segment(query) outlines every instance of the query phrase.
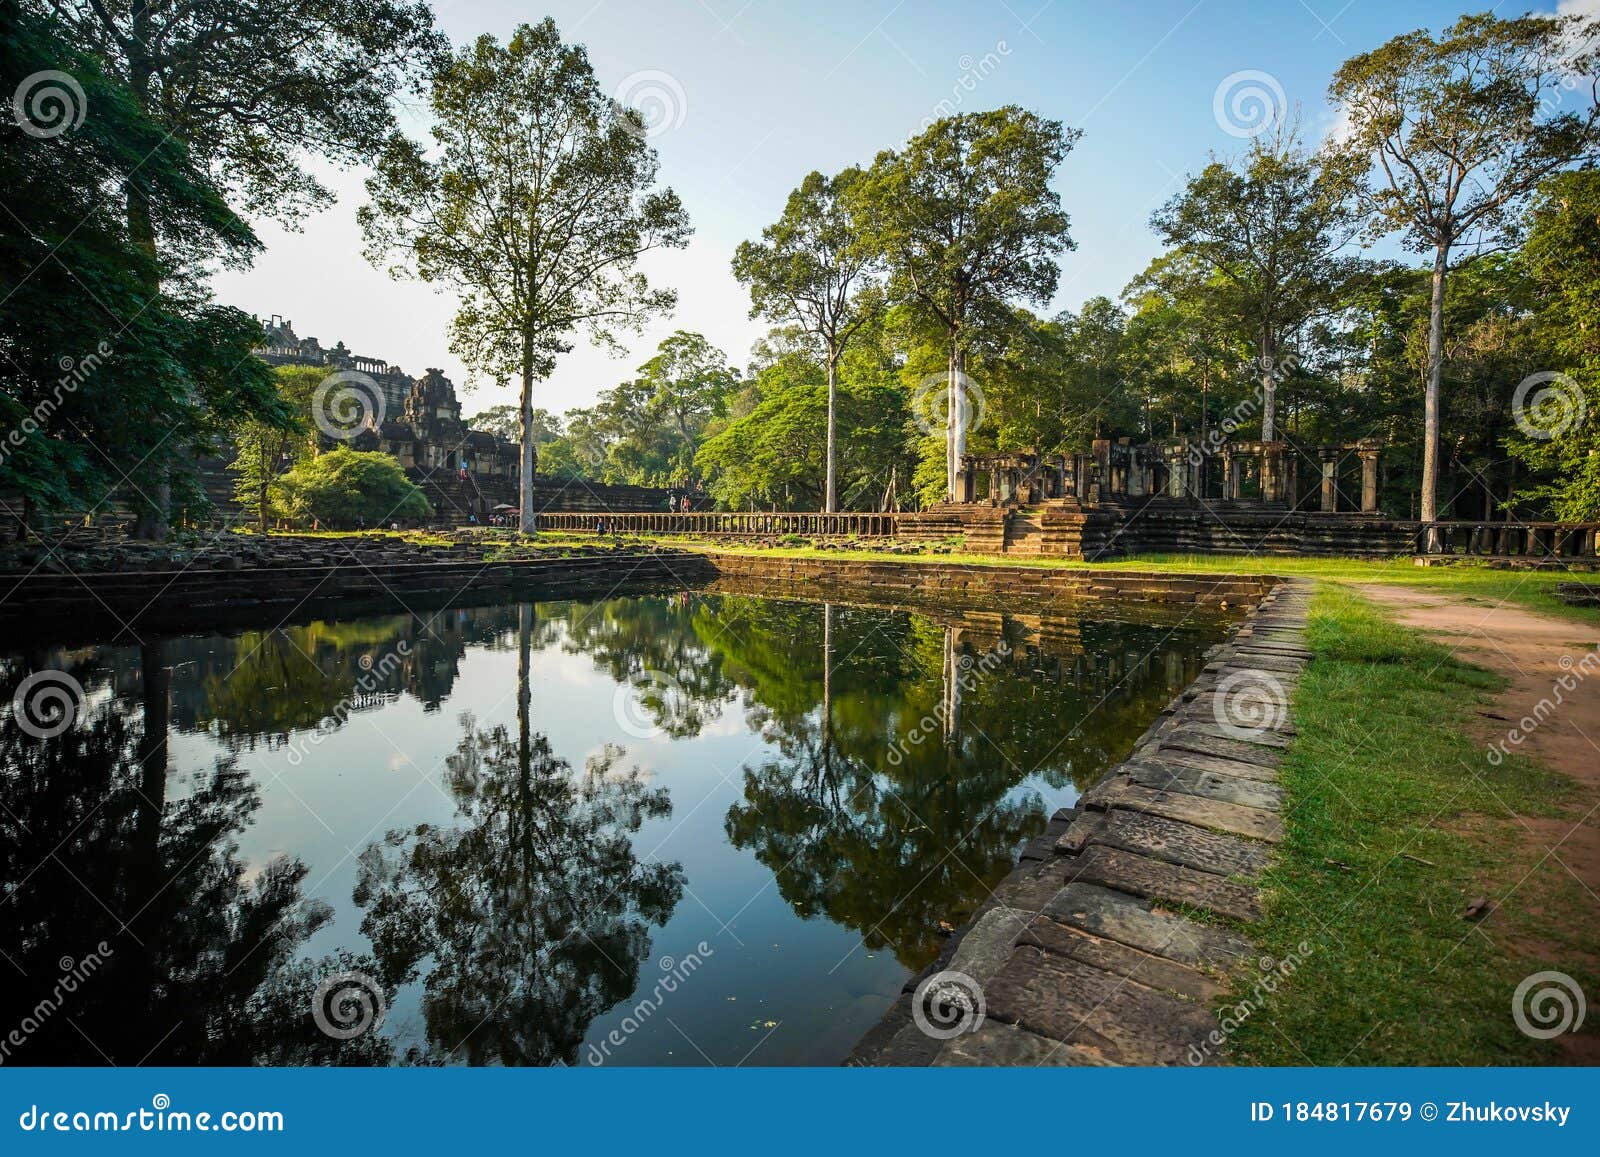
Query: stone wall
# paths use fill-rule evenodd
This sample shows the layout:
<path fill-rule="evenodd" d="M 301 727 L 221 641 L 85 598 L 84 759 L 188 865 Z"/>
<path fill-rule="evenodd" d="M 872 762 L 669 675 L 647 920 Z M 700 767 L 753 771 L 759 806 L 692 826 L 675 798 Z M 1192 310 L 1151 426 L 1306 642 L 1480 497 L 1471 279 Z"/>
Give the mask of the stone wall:
<path fill-rule="evenodd" d="M 1089 568 L 949 564 L 932 561 L 861 561 L 710 552 L 707 557 L 720 583 L 726 580 L 758 581 L 767 593 L 817 598 L 835 594 L 846 600 L 851 591 L 871 592 L 878 597 L 896 594 L 983 605 L 999 604 L 1009 611 L 1022 612 L 1052 599 L 1113 599 L 1222 609 L 1253 606 L 1282 580 L 1268 575 L 1181 575 L 1155 572 L 1093 570 Z"/>
<path fill-rule="evenodd" d="M 679 589 L 709 581 L 714 569 L 698 554 L 599 547 L 577 556 L 486 562 L 476 544 L 443 549 L 430 556 L 405 545 L 355 554 L 345 548 L 350 539 L 312 543 L 300 560 L 280 557 L 254 565 L 236 555 L 219 553 L 153 569 L 67 574 L 41 566 L 29 572 L 0 574 L 0 627 L 10 639 L 43 638 L 58 642 L 199 631 L 340 615 L 422 610 L 505 601 L 615 593 L 642 587 Z"/>

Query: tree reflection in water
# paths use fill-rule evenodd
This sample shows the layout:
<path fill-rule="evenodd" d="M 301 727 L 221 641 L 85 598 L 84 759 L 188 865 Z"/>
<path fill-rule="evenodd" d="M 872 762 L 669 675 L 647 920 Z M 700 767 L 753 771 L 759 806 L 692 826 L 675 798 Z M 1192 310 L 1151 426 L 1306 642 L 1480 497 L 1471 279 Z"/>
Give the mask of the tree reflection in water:
<path fill-rule="evenodd" d="M 455 826 L 421 825 L 409 833 L 395 832 L 363 853 L 355 899 L 368 910 L 361 929 L 371 939 L 386 981 L 397 984 L 415 980 L 425 965 L 423 1006 L 429 1043 L 446 1056 L 471 1063 L 531 1064 L 574 1063 L 589 1022 L 634 992 L 651 943 L 649 929 L 670 919 L 685 886 L 679 864 L 638 862 L 630 838 L 646 819 L 667 816 L 672 808 L 665 788 L 649 788 L 637 768 L 621 768 L 622 750 L 609 746 L 579 773 L 553 755 L 547 737 L 530 730 L 529 647 L 532 607 L 524 607 L 521 621 L 517 736 L 503 726 L 483 729 L 471 714 L 462 715 L 463 738 L 447 762 L 445 781 L 457 807 Z"/>
<path fill-rule="evenodd" d="M 317 961 L 296 958 L 301 944 L 330 917 L 327 906 L 300 896 L 307 867 L 284 856 L 247 871 L 233 842 L 261 804 L 256 787 L 226 757 L 195 779 L 181 799 L 168 799 L 167 747 L 170 670 L 160 642 L 141 647 L 138 696 L 84 709 L 76 725 L 51 739 L 24 734 L 13 716 L 0 720 L 0 939 L 9 976 L 0 990 L 0 1024 L 22 1027 L 25 1040 L 7 1051 L 6 1061 L 27 1064 L 236 1064 L 383 1063 L 391 1059 L 389 1043 L 377 1035 L 339 1042 L 316 1030 L 307 996 L 328 972 L 372 965 L 347 953 Z M 85 666 L 75 670 L 91 696 L 104 681 L 104 671 Z M 26 671 L 12 667 L 0 681 L 0 692 L 8 701 Z M 95 970 L 78 979 L 80 960 L 101 958 Z M 62 976 L 74 977 L 69 998 L 62 999 Z"/>

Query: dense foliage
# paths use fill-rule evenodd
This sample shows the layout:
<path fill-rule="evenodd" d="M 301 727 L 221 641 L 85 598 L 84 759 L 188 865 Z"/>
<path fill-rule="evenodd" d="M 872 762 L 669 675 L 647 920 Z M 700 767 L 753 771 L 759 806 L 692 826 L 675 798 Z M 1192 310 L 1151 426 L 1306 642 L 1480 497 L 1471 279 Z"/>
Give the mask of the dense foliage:
<path fill-rule="evenodd" d="M 396 460 L 385 453 L 356 451 L 343 447 L 300 461 L 272 484 L 272 505 L 292 521 L 301 524 L 317 523 L 327 528 L 351 528 L 384 525 L 397 520 L 429 517 L 433 510 L 422 491 L 409 481 Z"/>

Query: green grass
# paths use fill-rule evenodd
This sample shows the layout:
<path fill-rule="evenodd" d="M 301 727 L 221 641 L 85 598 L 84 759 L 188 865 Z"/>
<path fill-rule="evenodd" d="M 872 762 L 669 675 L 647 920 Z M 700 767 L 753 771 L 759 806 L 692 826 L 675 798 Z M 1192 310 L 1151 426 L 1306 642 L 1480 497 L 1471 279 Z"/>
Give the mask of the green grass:
<path fill-rule="evenodd" d="M 1547 1063 L 1559 1057 L 1554 1047 L 1520 1034 L 1510 1014 L 1516 984 L 1531 972 L 1555 967 L 1572 973 L 1588 992 L 1600 991 L 1600 974 L 1574 968 L 1596 959 L 1600 938 L 1578 884 L 1525 835 L 1514 817 L 1563 815 L 1577 792 L 1573 782 L 1517 755 L 1491 767 L 1482 742 L 1470 736 L 1478 708 L 1500 685 L 1496 676 L 1452 658 L 1445 648 L 1396 627 L 1388 615 L 1346 589 L 1323 585 L 1312 600 L 1307 638 L 1314 655 L 1295 694 L 1293 710 L 1299 733 L 1281 772 L 1288 798 L 1285 841 L 1265 879 L 1269 915 L 1252 932 L 1263 954 L 1295 962 L 1293 974 L 1246 1016 L 1230 1042 L 1235 1063 L 1290 1065 Z M 1469 902 L 1480 895 L 1497 903 L 1488 918 L 1473 924 L 1462 917 Z M 1248 997 L 1255 978 L 1251 968 L 1234 995 Z"/>

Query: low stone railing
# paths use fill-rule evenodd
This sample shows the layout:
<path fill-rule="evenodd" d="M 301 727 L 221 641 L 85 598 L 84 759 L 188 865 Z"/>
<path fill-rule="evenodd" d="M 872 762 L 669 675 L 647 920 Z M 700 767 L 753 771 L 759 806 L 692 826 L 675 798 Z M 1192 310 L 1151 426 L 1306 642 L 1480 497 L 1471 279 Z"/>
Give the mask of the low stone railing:
<path fill-rule="evenodd" d="M 1600 522 L 1569 523 L 1537 521 L 1442 521 L 1418 526 L 1415 552 L 1420 555 L 1454 555 L 1535 559 L 1595 559 L 1600 541 Z M 1430 539 L 1430 525 L 1434 532 Z"/>
<path fill-rule="evenodd" d="M 895 513 L 865 513 L 859 512 L 828 514 L 793 512 L 771 513 L 748 512 L 630 513 L 574 513 L 552 512 L 537 515 L 537 530 L 594 533 L 602 521 L 608 533 L 627 533 L 721 537 L 760 537 L 789 534 L 849 537 L 895 537 L 898 517 Z"/>

